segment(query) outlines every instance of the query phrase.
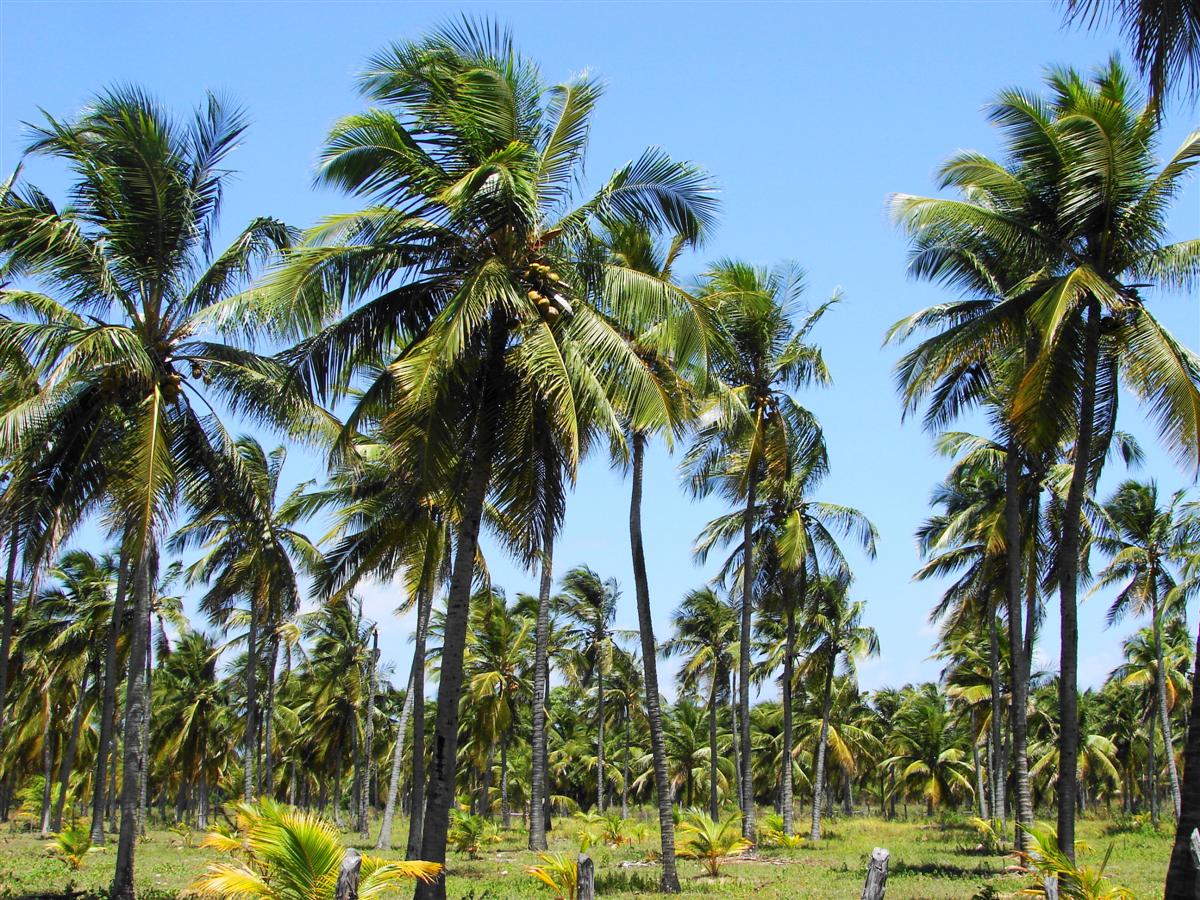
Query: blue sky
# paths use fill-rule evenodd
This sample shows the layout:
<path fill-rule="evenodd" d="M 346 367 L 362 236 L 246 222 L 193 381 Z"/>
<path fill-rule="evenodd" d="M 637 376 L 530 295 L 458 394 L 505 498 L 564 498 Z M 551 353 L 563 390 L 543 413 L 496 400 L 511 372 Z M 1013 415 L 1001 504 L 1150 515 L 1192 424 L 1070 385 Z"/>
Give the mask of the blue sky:
<path fill-rule="evenodd" d="M 185 112 L 210 88 L 245 106 L 253 125 L 231 161 L 240 174 L 227 194 L 223 222 L 230 235 L 254 215 L 269 214 L 303 227 L 325 214 L 353 208 L 352 200 L 312 186 L 313 165 L 323 138 L 335 118 L 362 108 L 353 81 L 369 55 L 390 41 L 412 38 L 461 11 L 505 21 L 551 82 L 589 69 L 609 86 L 596 120 L 588 172 L 597 180 L 650 144 L 707 166 L 723 190 L 722 227 L 688 266 L 695 273 L 707 259 L 729 256 L 764 264 L 796 259 L 808 272 L 809 302 L 818 303 L 840 286 L 847 298 L 816 331 L 833 373 L 835 387 L 800 397 L 824 422 L 834 467 L 821 498 L 860 507 L 882 532 L 877 560 L 856 559 L 856 596 L 868 602 L 867 620 L 881 633 L 882 656 L 861 666 L 864 686 L 896 685 L 938 674 L 928 657 L 935 632 L 925 619 L 939 588 L 909 580 L 919 561 L 911 534 L 926 514 L 929 491 L 947 468 L 916 423 L 902 423 L 891 374 L 898 350 L 880 347 L 885 328 L 905 314 L 942 298 L 937 288 L 905 278 L 905 242 L 888 221 L 884 205 L 889 192 L 930 193 L 935 166 L 958 148 L 998 149 L 982 107 L 1002 87 L 1036 88 L 1048 63 L 1090 68 L 1122 47 L 1115 32 L 1081 33 L 1060 29 L 1058 8 L 1047 2 L 725 4 L 575 3 L 124 3 L 0 2 L 0 172 L 12 171 L 25 140 L 22 123 L 36 119 L 39 108 L 67 117 L 104 85 L 142 84 L 172 108 Z M 716 567 L 692 564 L 691 541 L 720 503 L 689 501 L 666 451 L 658 446 L 647 463 L 644 520 L 657 633 L 664 636 L 670 612 L 688 589 L 701 585 Z M 583 561 L 625 586 L 618 624 L 635 626 L 627 531 L 628 483 L 599 458 L 583 466 L 556 554 L 556 572 Z M 1118 662 L 1121 632 L 1103 629 L 1104 597 L 1085 600 L 1081 618 L 1080 680 L 1095 684 Z M 385 658 L 407 667 L 409 622 L 391 615 L 399 596 L 389 584 L 363 589 L 366 613 L 379 621 Z M 1193 481 L 1156 447 L 1153 431 L 1126 397 L 1122 426 L 1138 435 L 1150 452 L 1142 473 L 1170 490 Z M 1155 294 L 1156 313 L 1191 348 L 1200 344 L 1200 310 L 1193 296 Z M 1177 203 L 1171 225 L 1176 239 L 1200 234 L 1200 194 L 1192 184 Z M 534 589 L 537 580 L 495 551 L 489 555 L 495 580 L 511 592 Z M 1173 150 L 1196 120 L 1196 110 L 1176 106 L 1168 116 L 1162 152 Z M 63 172 L 45 161 L 34 161 L 25 174 L 54 196 L 62 196 Z M 320 471 L 320 459 L 296 450 L 289 463 L 289 477 L 299 481 Z M 1046 639 L 1039 661 L 1053 664 L 1056 641 Z M 1057 635 L 1056 617 L 1050 615 L 1045 634 Z M 1112 466 L 1105 491 L 1122 475 Z"/>

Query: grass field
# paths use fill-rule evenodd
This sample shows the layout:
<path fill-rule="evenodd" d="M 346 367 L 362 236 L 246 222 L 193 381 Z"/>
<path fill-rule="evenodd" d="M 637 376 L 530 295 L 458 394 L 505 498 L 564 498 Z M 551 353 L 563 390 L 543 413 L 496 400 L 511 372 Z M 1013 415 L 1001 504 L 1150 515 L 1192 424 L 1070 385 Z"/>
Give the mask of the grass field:
<path fill-rule="evenodd" d="M 965 824 L 931 824 L 917 820 L 889 822 L 867 816 L 833 821 L 828 837 L 818 845 L 787 851 L 762 851 L 758 859 L 730 861 L 719 879 L 702 877 L 697 862 L 681 859 L 679 865 L 684 897 L 753 897 L 757 900 L 791 900 L 795 898 L 855 898 L 861 889 L 867 859 L 873 847 L 886 847 L 893 853 L 887 893 L 889 900 L 988 897 L 987 884 L 1001 895 L 1016 893 L 1029 879 L 1005 873 L 1013 858 L 975 852 L 975 833 Z M 0 898 L 34 898 L 103 890 L 111 877 L 114 850 L 91 853 L 81 871 L 72 871 L 47 853 L 48 843 L 33 836 L 0 832 Z M 524 872 L 537 858 L 524 849 L 525 833 L 513 830 L 485 847 L 478 860 L 452 853 L 449 862 L 449 896 L 461 900 L 512 900 L 553 896 Z M 1107 821 L 1083 820 L 1078 833 L 1089 849 L 1083 859 L 1099 862 L 1110 843 L 1113 847 L 1108 874 L 1146 900 L 1160 896 L 1171 846 L 1169 830 L 1116 832 Z M 215 855 L 188 845 L 183 835 L 155 829 L 140 846 L 137 861 L 138 893 L 148 900 L 166 900 L 179 895 Z M 645 860 L 655 837 L 620 847 L 593 846 L 588 851 L 597 864 L 597 893 L 602 896 L 643 896 L 655 892 L 657 868 Z M 553 834 L 551 850 L 575 852 L 577 823 L 560 819 Z M 346 843 L 358 845 L 357 836 L 346 835 Z M 396 844 L 403 844 L 403 834 L 396 834 Z"/>

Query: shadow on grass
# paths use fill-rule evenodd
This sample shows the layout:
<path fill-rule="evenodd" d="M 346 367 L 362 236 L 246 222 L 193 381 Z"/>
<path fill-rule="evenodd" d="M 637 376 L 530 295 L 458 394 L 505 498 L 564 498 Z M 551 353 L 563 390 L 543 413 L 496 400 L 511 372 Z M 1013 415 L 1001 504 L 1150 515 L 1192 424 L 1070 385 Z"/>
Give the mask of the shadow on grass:
<path fill-rule="evenodd" d="M 597 872 L 595 880 L 596 895 L 625 893 L 642 894 L 652 894 L 658 892 L 659 884 L 657 873 L 652 871 L 608 870 Z"/>
<path fill-rule="evenodd" d="M 912 864 L 899 861 L 893 863 L 889 868 L 889 875 L 900 877 L 908 876 L 921 877 L 973 879 L 993 877 L 1004 874 L 1004 868 L 986 865 L 982 862 L 973 867 L 940 862 Z"/>

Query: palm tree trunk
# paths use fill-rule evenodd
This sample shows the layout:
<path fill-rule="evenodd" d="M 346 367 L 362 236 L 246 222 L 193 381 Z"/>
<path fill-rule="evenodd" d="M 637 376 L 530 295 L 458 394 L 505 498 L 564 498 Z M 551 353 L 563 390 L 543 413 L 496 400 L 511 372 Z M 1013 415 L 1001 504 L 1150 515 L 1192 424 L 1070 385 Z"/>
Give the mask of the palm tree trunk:
<path fill-rule="evenodd" d="M 1152 713 L 1149 717 L 1148 726 L 1148 734 L 1146 780 L 1146 786 L 1152 824 L 1156 829 L 1159 823 L 1159 807 L 1157 787 L 1157 757 L 1155 744 L 1156 722 L 1156 715 Z"/>
<path fill-rule="evenodd" d="M 602 815 L 605 810 L 605 789 L 606 771 L 604 753 L 605 725 L 605 708 L 603 663 L 600 658 L 600 647 L 598 642 L 596 647 L 597 657 L 596 663 L 597 681 L 597 809 Z"/>
<path fill-rule="evenodd" d="M 413 728 L 412 743 L 412 768 L 410 806 L 410 825 L 406 848 L 406 858 L 411 860 L 419 858 L 423 833 L 425 774 L 425 712 L 424 681 L 428 624 L 432 607 L 434 586 L 434 572 L 429 568 L 424 583 L 423 597 L 418 598 L 418 624 L 415 642 L 411 682 Z M 423 598 L 424 607 L 419 606 Z"/>
<path fill-rule="evenodd" d="M 63 812 L 71 775 L 77 750 L 86 703 L 90 677 L 94 665 L 90 656 L 86 662 L 82 678 L 78 689 L 79 691 L 72 717 L 71 729 L 67 747 L 60 762 L 58 781 L 59 785 L 59 794 L 54 807 L 51 824 L 51 831 L 58 832 L 62 830 Z"/>
<path fill-rule="evenodd" d="M 492 467 L 492 425 L 489 415 L 481 415 L 478 422 L 459 526 L 446 610 L 432 762 L 428 783 L 421 849 L 421 860 L 445 864 L 450 807 L 454 799 L 460 701 L 463 678 L 463 663 L 480 525 Z M 418 900 L 446 900 L 445 874 L 431 883 L 419 882 L 414 897 Z M 492 322 L 493 344 L 503 332 L 499 323 Z M 483 400 L 484 409 L 491 403 L 493 391 L 485 387 Z M 491 368 L 497 363 L 501 348 L 493 346 Z"/>
<path fill-rule="evenodd" d="M 201 769 L 197 791 L 197 829 L 203 831 L 208 829 L 208 816 L 209 806 L 207 773 L 202 765 Z"/>
<path fill-rule="evenodd" d="M 821 725 L 816 753 L 811 831 L 810 840 L 818 842 L 821 838 L 821 824 L 822 810 L 826 780 L 826 752 L 832 695 L 832 679 L 837 657 L 837 649 L 832 647 L 825 677 L 823 693 Z"/>
<path fill-rule="evenodd" d="M 257 659 L 258 617 L 263 597 L 257 593 L 252 599 L 250 604 L 247 646 L 246 679 L 246 718 L 244 740 L 244 764 L 243 797 L 245 801 L 252 801 L 257 794 L 255 763 L 257 752 L 257 724 L 256 720 L 258 659 Z"/>
<path fill-rule="evenodd" d="M 623 714 L 624 741 L 622 767 L 622 789 L 621 802 L 622 810 L 621 814 L 622 820 L 627 819 L 629 814 L 628 801 L 629 769 L 631 742 L 629 708 L 626 704 Z"/>
<path fill-rule="evenodd" d="M 1079 733 L 1077 675 L 1078 667 L 1078 619 L 1077 596 L 1080 564 L 1082 507 L 1087 488 L 1093 441 L 1101 311 L 1098 301 L 1088 301 L 1078 429 L 1073 455 L 1073 472 L 1063 512 L 1059 559 L 1060 634 L 1060 717 L 1057 834 L 1059 848 L 1071 861 L 1075 860 L 1075 830 Z"/>
<path fill-rule="evenodd" d="M 415 650 L 406 688 L 405 697 L 398 723 L 387 797 L 380 832 L 374 849 L 383 850 L 391 848 L 392 832 L 401 777 L 405 738 L 414 703 L 413 689 L 418 667 L 423 669 L 424 661 Z M 430 604 L 424 581 L 418 593 L 417 604 L 417 640 L 421 642 Z"/>
<path fill-rule="evenodd" d="M 506 731 L 501 739 L 500 746 L 501 755 L 500 760 L 500 802 L 502 826 L 507 832 L 511 825 L 511 809 L 509 801 L 508 760 L 508 746 L 511 732 Z"/>
<path fill-rule="evenodd" d="M 1022 496 L 1021 462 L 1018 445 L 1010 440 L 1005 459 L 1005 510 L 1006 570 L 1005 594 L 1008 612 L 1007 620 L 1010 654 L 1010 722 L 1016 802 L 1015 847 L 1024 849 L 1027 829 L 1033 827 L 1033 807 L 1028 760 L 1028 724 L 1027 720 L 1028 670 L 1026 663 L 1026 629 L 1033 630 L 1033 619 L 1027 619 L 1022 627 L 1022 527 L 1021 518 Z M 1029 523 L 1031 532 L 1036 533 L 1036 519 Z M 1037 548 L 1030 546 L 1030 552 L 1035 552 Z"/>
<path fill-rule="evenodd" d="M 151 535 L 145 535 L 133 573 L 133 614 L 131 626 L 131 647 L 126 691 L 120 830 L 114 879 L 110 892 L 110 900 L 134 900 L 134 859 L 137 837 L 140 780 L 147 761 L 144 755 L 143 733 L 146 728 L 144 694 L 148 689 L 145 665 L 148 649 L 146 641 L 152 587 L 151 580 L 154 554 Z"/>
<path fill-rule="evenodd" d="M 1175 839 L 1165 884 L 1165 900 L 1195 900 L 1200 886 L 1200 875 L 1191 858 L 1190 839 L 1193 831 L 1200 828 L 1200 665 L 1193 665 L 1191 703 L 1185 735 L 1183 775 L 1181 789 L 1181 806 L 1176 828 Z M 1200 630 L 1198 630 L 1195 659 L 1200 660 Z"/>
<path fill-rule="evenodd" d="M 374 713 L 376 686 L 376 666 L 379 654 L 377 628 L 372 628 L 372 646 L 367 675 L 367 698 L 363 731 L 363 758 L 364 762 L 362 777 L 359 787 L 359 807 L 360 837 L 365 840 L 369 839 L 369 815 L 370 787 L 373 775 Z"/>
<path fill-rule="evenodd" d="M 1163 740 L 1174 812 L 1177 820 L 1181 811 L 1180 782 L 1173 750 L 1173 736 L 1167 699 L 1164 654 L 1161 636 L 1161 625 L 1156 580 L 1157 572 L 1152 570 L 1150 579 L 1151 603 L 1154 648 L 1156 657 L 1156 703 Z"/>
<path fill-rule="evenodd" d="M 54 705 L 51 699 L 54 693 L 48 680 L 44 686 L 43 723 L 41 738 L 42 742 L 42 763 L 43 787 L 40 808 L 40 837 L 47 838 L 50 833 L 52 801 L 54 748 L 54 740 L 56 733 L 52 726 L 54 718 Z"/>
<path fill-rule="evenodd" d="M 546 818 L 543 811 L 547 804 L 547 783 L 548 767 L 546 726 L 547 722 L 546 710 L 548 687 L 549 608 L 551 591 L 554 536 L 553 516 L 547 516 L 543 526 L 541 569 L 535 630 L 534 685 L 532 705 L 530 819 L 529 824 L 529 850 L 543 852 L 547 849 Z"/>
<path fill-rule="evenodd" d="M 107 807 L 108 764 L 109 754 L 114 752 L 114 726 L 116 691 L 118 678 L 118 646 L 121 635 L 127 589 L 129 564 L 123 548 L 119 558 L 117 583 L 105 653 L 98 741 L 93 788 L 92 817 L 90 837 L 91 843 L 96 846 L 103 846 L 105 841 L 104 819 Z"/>
<path fill-rule="evenodd" d="M 273 629 L 268 645 L 266 664 L 267 685 L 263 713 L 263 783 L 265 792 L 268 797 L 274 798 L 273 726 L 276 684 L 276 669 L 279 650 L 279 636 Z"/>
<path fill-rule="evenodd" d="M 988 620 L 991 705 L 990 716 L 990 799 L 989 808 L 991 817 L 1003 823 L 1005 819 L 1005 791 L 1006 769 L 1004 758 L 1002 726 L 1002 705 L 1001 668 L 998 619 L 994 607 L 989 605 Z M 986 811 L 981 818 L 989 818 Z"/>
<path fill-rule="evenodd" d="M 717 725 L 718 681 L 719 673 L 714 670 L 708 706 L 709 771 L 709 815 L 713 822 L 719 822 L 718 769 L 718 752 L 717 745 L 718 729 Z"/>
<path fill-rule="evenodd" d="M 144 726 L 142 730 L 142 752 L 143 764 L 139 773 L 137 819 L 137 835 L 144 838 L 146 831 L 146 821 L 149 805 L 149 779 L 152 700 L 152 668 L 153 648 L 151 618 L 148 614 L 146 622 L 145 687 L 143 694 L 143 703 L 144 707 L 143 718 Z"/>
<path fill-rule="evenodd" d="M 976 785 L 976 791 L 977 811 L 980 818 L 985 820 L 989 818 L 988 799 L 985 789 L 985 779 L 979 751 L 979 745 L 978 740 L 972 737 L 972 754 Z M 976 733 L 978 721 L 978 713 L 972 708 L 972 735 Z M 989 757 L 992 749 L 989 745 Z M 994 761 L 992 770 L 994 773 Z"/>
<path fill-rule="evenodd" d="M 748 482 L 745 510 L 743 516 L 743 566 L 742 599 L 740 620 L 739 673 L 739 702 L 741 751 L 742 815 L 741 828 L 743 839 L 755 841 L 755 804 L 754 800 L 750 716 L 750 681 L 753 597 L 753 532 L 756 495 L 756 483 L 752 472 Z"/>
<path fill-rule="evenodd" d="M 630 513 L 631 548 L 646 699 L 646 709 L 651 741 L 656 797 L 660 829 L 660 844 L 662 868 L 659 889 L 663 893 L 679 893 L 680 887 L 676 867 L 675 839 L 671 792 L 668 771 L 664 731 L 657 676 L 657 647 L 654 635 L 641 522 L 641 509 L 646 435 L 635 431 L 632 436 L 632 483 Z"/>
<path fill-rule="evenodd" d="M 3 605 L 3 619 L 0 625 L 0 735 L 4 734 L 5 715 L 7 707 L 8 672 L 13 628 L 15 585 L 20 544 L 19 537 L 19 525 L 15 520 L 9 536 L 8 547 L 8 556 Z"/>
<path fill-rule="evenodd" d="M 796 638 L 795 618 L 792 598 L 785 598 L 785 640 L 782 690 L 783 720 L 783 734 L 781 784 L 781 801 L 784 834 L 790 837 L 794 834 L 793 773 L 792 754 L 794 741 L 793 734 L 793 695 L 794 661 Z M 802 586 L 798 597 L 803 598 L 805 591 Z"/>
<path fill-rule="evenodd" d="M 731 721 L 731 745 L 737 802 L 740 811 L 744 805 L 741 775 L 740 734 L 737 693 L 736 686 L 736 676 L 731 666 L 729 677 L 729 705 Z"/>

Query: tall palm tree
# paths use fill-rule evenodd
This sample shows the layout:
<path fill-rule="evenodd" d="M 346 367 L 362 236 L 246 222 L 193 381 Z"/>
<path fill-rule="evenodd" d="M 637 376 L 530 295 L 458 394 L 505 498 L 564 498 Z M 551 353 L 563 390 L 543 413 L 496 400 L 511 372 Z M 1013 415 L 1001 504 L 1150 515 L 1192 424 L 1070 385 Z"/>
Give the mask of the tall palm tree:
<path fill-rule="evenodd" d="M 718 769 L 718 715 L 721 695 L 726 689 L 733 660 L 730 654 L 737 632 L 737 610 L 710 587 L 688 591 L 672 618 L 672 637 L 663 644 L 663 655 L 683 657 L 676 681 L 683 691 L 699 693 L 706 683 L 709 746 L 708 797 L 709 815 L 714 822 L 719 820 Z"/>
<path fill-rule="evenodd" d="M 197 484 L 190 498 L 196 514 L 173 535 L 167 546 L 173 552 L 199 548 L 204 554 L 187 571 L 189 582 L 210 584 L 200 601 L 200 608 L 212 620 L 228 628 L 236 601 L 246 599 L 246 720 L 243 745 L 244 751 L 243 800 L 251 801 L 264 791 L 273 794 L 272 711 L 280 633 L 283 623 L 298 613 L 302 599 L 299 574 L 318 572 L 323 561 L 319 550 L 297 527 L 308 513 L 302 497 L 308 485 L 300 484 L 280 498 L 280 483 L 287 455 L 283 446 L 268 453 L 256 439 L 244 436 L 234 442 L 232 449 L 239 476 L 235 482 Z M 259 671 L 265 661 L 267 698 L 263 719 L 263 771 L 256 774 L 259 739 Z M 252 491 L 235 502 L 225 493 L 232 488 Z M 262 635 L 266 634 L 267 652 L 262 654 Z"/>
<path fill-rule="evenodd" d="M 828 383 L 829 377 L 820 349 L 807 341 L 809 333 L 837 296 L 794 324 L 792 318 L 804 288 L 803 272 L 789 264 L 770 271 L 734 261 L 721 261 L 706 273 L 703 293 L 715 309 L 722 326 L 722 340 L 711 348 L 709 367 L 718 387 L 709 414 L 702 418 L 693 443 L 683 462 L 695 494 L 706 495 L 717 490 L 742 508 L 742 531 L 740 651 L 738 665 L 743 837 L 755 839 L 749 709 L 750 656 L 756 574 L 753 543 L 759 483 L 766 477 L 782 483 L 790 476 L 793 459 L 808 455 L 796 449 L 823 441 L 812 415 L 795 401 L 789 391 L 807 385 Z"/>
<path fill-rule="evenodd" d="M 327 220 L 290 259 L 269 290 L 281 315 L 303 334 L 322 329 L 291 353 L 297 373 L 328 396 L 339 396 L 357 373 L 370 373 L 349 416 L 347 429 L 384 419 L 393 445 L 420 463 L 419 479 L 453 493 L 462 515 L 456 521 L 434 747 L 421 858 L 442 862 L 454 786 L 463 656 L 481 516 L 497 472 L 518 468 L 504 453 L 521 444 L 507 436 L 538 414 L 566 452 L 566 476 L 573 474 L 581 449 L 581 420 L 610 421 L 605 389 L 627 378 L 638 409 L 656 406 L 658 396 L 619 330 L 589 302 L 599 284 L 586 238 L 597 221 L 639 219 L 692 236 L 712 217 L 713 197 L 705 174 L 654 149 L 620 169 L 585 203 L 572 207 L 600 85 L 586 76 L 550 89 L 503 29 L 489 23 L 462 20 L 411 43 L 393 45 L 372 60 L 361 87 L 375 108 L 337 123 L 322 158 L 322 181 L 373 200 L 368 210 Z M 442 879 L 417 888 L 419 897 L 445 897 Z M 346 301 L 357 306 L 325 328 Z"/>
<path fill-rule="evenodd" d="M 566 627 L 565 639 L 572 649 L 572 653 L 564 663 L 570 677 L 584 687 L 594 686 L 596 709 L 596 733 L 597 811 L 603 813 L 606 807 L 605 718 L 605 677 L 611 669 L 615 649 L 613 627 L 620 591 L 615 579 L 602 580 L 596 572 L 586 566 L 576 566 L 563 575 L 560 592 L 555 598 Z"/>
<path fill-rule="evenodd" d="M 1149 613 L 1155 662 L 1153 706 L 1164 741 L 1172 802 L 1176 819 L 1181 811 L 1180 783 L 1173 750 L 1174 744 L 1163 651 L 1164 601 L 1176 585 L 1171 566 L 1186 552 L 1187 536 L 1178 511 L 1184 495 L 1179 491 L 1164 505 L 1160 505 L 1156 484 L 1126 480 L 1104 504 L 1093 506 L 1092 526 L 1095 544 L 1112 560 L 1097 576 L 1096 590 L 1120 584 L 1121 589 L 1109 612 L 1109 623 L 1120 621 L 1127 613 L 1140 614 Z"/>
<path fill-rule="evenodd" d="M 205 393 L 235 412 L 295 429 L 312 420 L 296 391 L 287 387 L 282 366 L 220 339 L 247 335 L 253 322 L 229 296 L 263 258 L 288 242 L 288 230 L 274 219 L 256 219 L 220 254 L 210 252 L 226 173 L 223 162 L 245 129 L 241 117 L 212 96 L 188 123 L 176 121 L 142 92 L 126 88 L 101 95 L 72 122 L 49 118 L 36 130 L 28 152 L 60 158 L 72 169 L 71 205 L 61 209 L 34 187 L 7 190 L 0 205 L 0 248 L 9 269 L 33 276 L 57 294 L 5 291 L 5 302 L 23 304 L 29 319 L 0 321 L 0 346 L 22 346 L 45 377 L 37 393 L 0 415 L 0 457 L 8 458 L 23 443 L 43 445 L 38 455 L 69 475 L 57 497 L 72 517 L 103 500 L 129 560 L 133 616 L 125 717 L 121 829 L 112 893 L 115 898 L 132 897 L 139 785 L 144 764 L 146 628 L 159 535 L 174 506 L 180 484 L 214 479 L 228 442 Z"/>
<path fill-rule="evenodd" d="M 904 359 L 900 374 L 911 396 L 930 390 L 952 372 L 970 379 L 999 355 L 1019 360 L 1020 373 L 1006 418 L 1024 448 L 1037 457 L 1069 441 L 1071 474 L 1062 507 L 1057 577 L 1060 605 L 1062 756 L 1066 778 L 1060 786 L 1057 835 L 1063 853 L 1074 856 L 1078 628 L 1077 607 L 1085 496 L 1098 477 L 1112 440 L 1121 381 L 1147 404 L 1165 442 L 1186 460 L 1200 459 L 1200 362 L 1155 320 L 1141 291 L 1146 283 L 1168 288 L 1193 282 L 1200 240 L 1164 244 L 1166 212 L 1184 177 L 1200 158 L 1200 132 L 1193 132 L 1160 170 L 1154 160 L 1159 122 L 1155 108 L 1141 106 L 1126 74 L 1114 60 L 1089 79 L 1072 70 L 1054 70 L 1046 77 L 1051 96 L 1044 99 L 1019 90 L 1006 91 L 991 107 L 991 118 L 1006 132 L 1008 159 L 1002 164 L 975 152 L 961 153 L 941 168 L 942 184 L 960 190 L 962 199 L 895 196 L 892 211 L 914 240 L 914 272 L 968 290 L 976 297 L 930 309 L 915 319 L 916 327 L 941 330 Z M 999 259 L 1011 278 L 997 279 L 991 263 Z"/>
<path fill-rule="evenodd" d="M 820 731 L 815 750 L 813 776 L 813 802 L 810 840 L 821 840 L 821 820 L 826 778 L 826 756 L 835 670 L 839 664 L 852 671 L 856 658 L 879 655 L 879 641 L 874 629 L 862 624 L 863 602 L 850 602 L 848 594 L 850 582 L 848 574 L 840 577 L 825 576 L 813 588 L 812 600 L 806 613 L 803 637 L 809 651 L 807 662 L 810 677 L 823 679 Z"/>

